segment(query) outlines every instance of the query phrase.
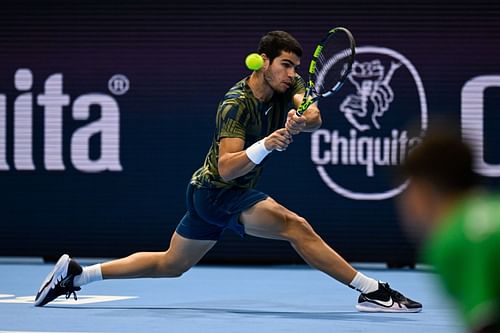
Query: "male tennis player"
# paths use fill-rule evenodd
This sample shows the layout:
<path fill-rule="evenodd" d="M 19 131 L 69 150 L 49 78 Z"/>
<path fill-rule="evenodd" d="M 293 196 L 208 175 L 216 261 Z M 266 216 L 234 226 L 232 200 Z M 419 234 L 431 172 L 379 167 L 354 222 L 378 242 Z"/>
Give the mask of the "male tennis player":
<path fill-rule="evenodd" d="M 390 288 L 388 284 L 379 282 L 358 272 L 322 240 L 304 218 L 286 208 L 267 195 L 255 189 L 264 164 L 273 151 L 284 151 L 292 141 L 292 136 L 301 132 L 309 132 L 321 127 L 321 116 L 317 105 L 311 106 L 302 117 L 297 117 L 293 108 L 299 106 L 304 93 L 304 82 L 296 73 L 302 53 L 301 45 L 288 33 L 281 31 L 273 31 L 262 37 L 258 49 L 265 62 L 263 68 L 235 84 L 226 94 L 218 106 L 215 131 L 212 143 L 202 167 L 195 172 L 187 188 L 187 211 L 172 237 L 169 250 L 162 252 L 137 253 L 125 258 L 83 268 L 67 255 L 62 256 L 39 290 L 35 304 L 41 306 L 64 294 L 68 298 L 87 283 L 104 279 L 151 277 L 178 277 L 195 265 L 217 242 L 224 230 L 229 229 L 242 236 L 246 234 L 258 237 L 288 241 L 308 264 L 361 292 L 357 306 L 359 311 L 384 312 L 419 312 L 422 306 Z"/>
<path fill-rule="evenodd" d="M 471 332 L 482 333 L 492 332 L 500 333 L 500 197 L 477 190 L 477 178 L 473 170 L 473 160 L 471 151 L 458 137 L 447 133 L 431 134 L 420 145 L 410 153 L 404 167 L 407 176 L 411 177 L 411 183 L 402 198 L 402 206 L 406 222 L 411 226 L 411 231 L 419 230 L 426 240 L 424 246 L 424 255 L 427 261 L 435 267 L 445 288 L 456 302 Z"/>

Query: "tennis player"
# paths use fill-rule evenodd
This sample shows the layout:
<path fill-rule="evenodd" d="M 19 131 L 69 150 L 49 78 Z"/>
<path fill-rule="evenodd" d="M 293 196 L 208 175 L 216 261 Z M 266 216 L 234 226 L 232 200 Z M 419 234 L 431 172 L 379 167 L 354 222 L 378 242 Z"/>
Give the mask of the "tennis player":
<path fill-rule="evenodd" d="M 317 105 L 313 104 L 301 117 L 296 116 L 294 108 L 301 104 L 306 84 L 296 72 L 303 51 L 301 45 L 288 33 L 281 31 L 272 31 L 261 38 L 258 51 L 264 59 L 264 67 L 237 83 L 227 92 L 218 106 L 215 131 L 210 149 L 201 168 L 195 171 L 187 188 L 186 202 L 187 210 L 172 237 L 169 249 L 164 252 L 146 252 L 136 253 L 124 258 L 83 268 L 67 255 L 63 255 L 38 291 L 35 304 L 40 307 L 61 295 L 74 296 L 81 286 L 98 280 L 149 277 L 178 277 L 195 265 L 216 243 L 227 228 L 241 236 L 246 234 L 258 237 L 287 241 L 308 264 L 360 292 L 357 308 L 361 311 L 382 312 L 417 312 L 422 309 L 422 305 L 391 289 L 388 284 L 377 281 L 358 272 L 322 240 L 305 219 L 277 202 L 266 194 L 255 189 L 265 163 L 275 151 L 284 151 L 292 142 L 292 135 L 313 131 L 321 126 L 321 116 Z"/>
<path fill-rule="evenodd" d="M 412 180 L 401 201 L 406 223 L 410 226 L 412 231 L 418 230 L 425 240 L 423 248 L 424 258 L 435 267 L 446 290 L 456 302 L 462 315 L 471 332 L 482 333 L 500 333 L 500 197 L 477 189 L 478 180 L 473 170 L 473 160 L 471 150 L 458 137 L 448 133 L 434 133 L 427 138 L 416 149 L 411 152 L 404 166 L 406 173 Z"/>

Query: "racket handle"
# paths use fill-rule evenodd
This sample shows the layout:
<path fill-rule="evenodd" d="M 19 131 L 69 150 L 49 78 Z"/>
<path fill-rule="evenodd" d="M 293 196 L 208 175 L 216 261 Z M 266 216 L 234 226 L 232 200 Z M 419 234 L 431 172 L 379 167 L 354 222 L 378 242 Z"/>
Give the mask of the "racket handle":
<path fill-rule="evenodd" d="M 305 111 L 309 108 L 310 105 L 314 103 L 314 99 L 310 98 L 309 99 L 302 101 L 302 102 L 297 111 L 296 110 L 296 115 L 300 117 L 301 116 L 303 115 Z"/>

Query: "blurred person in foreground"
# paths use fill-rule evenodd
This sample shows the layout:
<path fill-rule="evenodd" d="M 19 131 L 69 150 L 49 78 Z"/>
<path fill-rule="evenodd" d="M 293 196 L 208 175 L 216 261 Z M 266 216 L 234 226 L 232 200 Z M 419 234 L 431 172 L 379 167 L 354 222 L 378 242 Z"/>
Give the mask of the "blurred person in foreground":
<path fill-rule="evenodd" d="M 456 303 L 471 332 L 480 333 L 500 332 L 500 196 L 486 193 L 478 188 L 478 179 L 473 170 L 473 156 L 470 149 L 458 136 L 448 133 L 434 133 L 428 135 L 419 146 L 411 152 L 403 166 L 403 174 L 411 180 L 407 189 L 401 198 L 400 204 L 405 225 L 423 239 L 422 253 L 425 260 L 434 266 L 445 289 Z"/>

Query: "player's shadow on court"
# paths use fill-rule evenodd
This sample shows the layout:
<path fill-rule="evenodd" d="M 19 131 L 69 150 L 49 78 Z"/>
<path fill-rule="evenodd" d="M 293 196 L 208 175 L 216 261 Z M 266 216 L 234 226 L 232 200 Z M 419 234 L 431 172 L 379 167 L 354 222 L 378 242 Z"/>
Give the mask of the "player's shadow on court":
<path fill-rule="evenodd" d="M 307 312 L 301 311 L 277 311 L 259 310 L 241 309 L 219 308 L 175 307 L 161 307 L 107 306 L 44 306 L 61 309 L 97 310 L 129 310 L 138 311 L 143 310 L 163 317 L 166 315 L 180 315 L 185 316 L 188 312 L 197 316 L 204 315 L 222 315 L 226 314 L 256 317 L 264 317 L 288 319 L 327 320 L 331 320 L 364 321 L 381 323 L 386 322 L 414 322 L 416 321 L 400 314 L 382 313 L 362 313 L 355 311 Z M 132 315 L 127 311 L 127 317 Z M 141 315 L 145 315 L 142 311 Z"/>

